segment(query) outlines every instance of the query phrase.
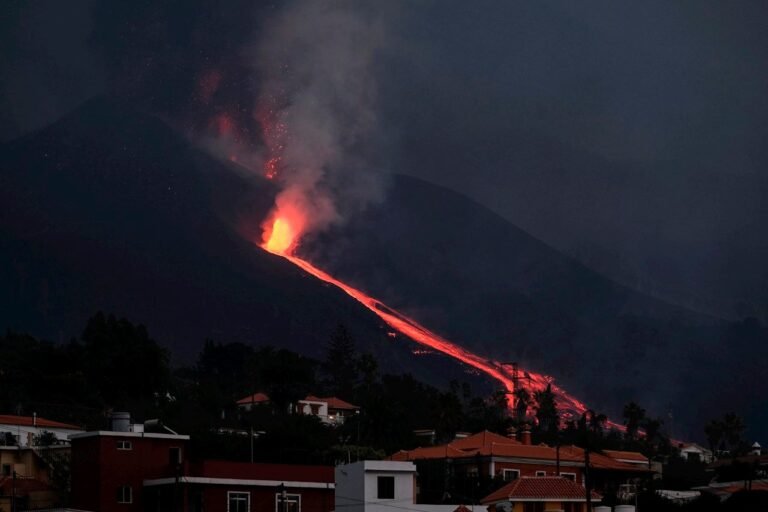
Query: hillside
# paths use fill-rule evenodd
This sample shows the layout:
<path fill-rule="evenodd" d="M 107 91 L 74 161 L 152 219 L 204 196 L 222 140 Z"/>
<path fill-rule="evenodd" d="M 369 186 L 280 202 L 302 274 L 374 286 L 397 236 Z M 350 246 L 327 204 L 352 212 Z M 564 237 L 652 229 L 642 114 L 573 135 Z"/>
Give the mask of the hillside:
<path fill-rule="evenodd" d="M 239 233 L 255 230 L 271 205 L 274 191 L 268 181 L 244 177 L 238 168 L 209 157 L 161 121 L 109 100 L 95 99 L 51 126 L 0 148 L 0 326 L 60 340 L 72 335 L 98 309 L 142 322 L 183 361 L 195 354 L 205 338 L 282 346 L 315 356 L 321 355 L 329 333 L 339 321 L 347 325 L 357 338 L 362 350 L 372 351 L 386 371 L 411 371 L 427 382 L 442 384 L 455 377 L 487 385 L 441 355 L 413 357 L 409 342 L 390 340 L 380 320 L 337 289 L 322 284 L 282 259 L 261 251 Z M 763 361 L 766 357 L 765 328 L 752 324 L 729 325 L 659 301 L 612 282 L 553 249 L 461 194 L 414 179 L 395 175 L 384 201 L 327 233 L 305 241 L 300 252 L 310 260 L 464 346 L 498 360 L 511 361 L 551 375 L 568 390 L 593 407 L 617 415 L 625 402 L 636 399 L 657 416 L 672 411 L 672 434 L 683 436 L 726 409 L 742 410 L 756 428 L 768 429 L 761 407 L 766 406 Z M 738 397 L 718 383 L 724 376 L 738 381 L 744 393 Z"/>
<path fill-rule="evenodd" d="M 263 252 L 237 234 L 236 226 L 242 218 L 261 219 L 271 204 L 273 191 L 264 180 L 248 182 L 227 165 L 209 157 L 157 119 L 110 100 L 95 99 L 51 126 L 0 148 L 0 288 L 0 326 L 65 342 L 99 309 L 146 324 L 155 337 L 169 347 L 177 359 L 186 362 L 198 352 L 205 338 L 291 348 L 320 358 L 330 333 L 340 321 L 349 327 L 358 340 L 360 350 L 373 352 L 385 368 L 424 374 L 425 379 L 444 384 L 443 374 L 462 375 L 459 366 L 443 357 L 412 358 L 409 344 L 392 344 L 378 318 L 339 291 L 311 279 L 281 258 Z"/>

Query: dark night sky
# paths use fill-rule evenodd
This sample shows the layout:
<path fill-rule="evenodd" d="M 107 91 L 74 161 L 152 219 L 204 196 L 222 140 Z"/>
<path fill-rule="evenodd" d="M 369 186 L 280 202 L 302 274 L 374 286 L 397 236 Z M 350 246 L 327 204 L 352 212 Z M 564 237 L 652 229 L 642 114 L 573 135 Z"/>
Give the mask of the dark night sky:
<path fill-rule="evenodd" d="M 768 65 L 768 5 L 763 2 L 668 1 L 624 2 L 596 1 L 576 2 L 412 2 L 387 11 L 394 50 L 378 62 L 381 124 L 390 161 L 386 166 L 465 192 L 539 238 L 615 278 L 639 288 L 717 315 L 768 315 L 768 176 Z M 273 7 L 245 15 L 231 6 L 251 4 L 245 1 L 223 7 L 214 32 L 204 29 L 211 16 L 201 2 L 165 2 L 153 10 L 151 2 L 134 2 L 139 7 L 92 10 L 91 1 L 6 2 L 0 22 L 0 140 L 4 141 L 45 125 L 94 94 L 116 90 L 157 103 L 156 91 L 147 92 L 156 62 L 185 62 L 193 71 L 205 63 L 237 60 Z M 131 10 L 133 31 L 119 32 L 126 12 Z M 185 76 L 167 65 L 160 71 Z"/>

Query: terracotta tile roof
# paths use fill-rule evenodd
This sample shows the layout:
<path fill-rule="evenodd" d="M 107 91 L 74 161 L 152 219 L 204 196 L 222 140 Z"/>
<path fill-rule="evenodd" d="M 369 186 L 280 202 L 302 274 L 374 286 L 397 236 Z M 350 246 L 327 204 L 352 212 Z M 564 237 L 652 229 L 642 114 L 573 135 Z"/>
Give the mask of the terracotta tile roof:
<path fill-rule="evenodd" d="M 641 473 L 653 472 L 645 465 L 641 465 L 634 463 L 623 462 L 607 455 L 595 452 L 590 452 L 590 468 L 618 471 Z M 580 461 L 584 461 L 584 449 L 570 445 L 561 447 L 561 459 L 563 454 Z M 634 453 L 632 452 L 622 452 L 625 453 Z M 647 465 L 647 458 L 645 462 Z"/>
<path fill-rule="evenodd" d="M 628 460 L 635 461 L 639 463 L 648 463 L 648 458 L 642 454 L 638 452 L 627 451 L 611 450 L 604 450 L 604 454 L 614 459 L 627 461 Z"/>
<path fill-rule="evenodd" d="M 6 425 L 25 426 L 41 428 L 54 428 L 76 430 L 82 430 L 82 428 L 75 425 L 54 421 L 39 417 L 35 418 L 30 416 L 0 415 L 0 425 Z"/>
<path fill-rule="evenodd" d="M 401 450 L 390 456 L 388 459 L 398 461 L 406 461 L 430 459 L 455 458 L 473 456 L 478 452 L 474 451 L 470 452 L 459 450 L 448 444 L 439 446 L 423 447 L 412 450 Z"/>
<path fill-rule="evenodd" d="M 580 502 L 586 502 L 585 489 L 579 484 L 568 479 L 560 477 L 523 477 L 509 483 L 481 500 L 481 504 L 488 504 L 509 501 L 560 501 L 564 500 Z M 601 499 L 600 495 L 592 491 L 592 498 L 597 501 Z"/>
<path fill-rule="evenodd" d="M 270 401 L 269 397 L 265 393 L 259 392 L 252 395 L 243 398 L 237 401 L 237 404 L 245 405 L 250 404 L 262 404 Z"/>
<path fill-rule="evenodd" d="M 343 400 L 336 397 L 317 397 L 313 395 L 309 395 L 304 399 L 307 401 L 326 402 L 329 408 L 329 409 L 346 410 L 355 410 L 360 409 L 360 407 L 347 402 Z"/>
<path fill-rule="evenodd" d="M 326 399 L 328 403 L 329 408 L 334 409 L 356 410 L 361 408 L 359 406 L 349 403 L 341 399 L 334 397 L 328 397 Z"/>
<path fill-rule="evenodd" d="M 460 506 L 456 508 L 453 512 L 471 512 L 471 510 L 467 507 L 464 505 L 460 505 Z"/>
<path fill-rule="evenodd" d="M 454 448 L 461 449 L 471 449 L 490 448 L 490 446 L 495 444 L 514 445 L 521 445 L 519 441 L 491 432 L 486 430 L 454 441 L 450 443 Z"/>

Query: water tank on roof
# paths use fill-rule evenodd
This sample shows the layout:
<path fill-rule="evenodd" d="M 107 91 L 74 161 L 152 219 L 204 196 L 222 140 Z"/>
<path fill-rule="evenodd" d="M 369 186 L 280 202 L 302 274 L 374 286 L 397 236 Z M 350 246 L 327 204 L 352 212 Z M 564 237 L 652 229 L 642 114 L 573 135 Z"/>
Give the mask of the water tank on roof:
<path fill-rule="evenodd" d="M 115 432 L 130 432 L 130 412 L 112 412 L 110 416 L 110 429 Z"/>

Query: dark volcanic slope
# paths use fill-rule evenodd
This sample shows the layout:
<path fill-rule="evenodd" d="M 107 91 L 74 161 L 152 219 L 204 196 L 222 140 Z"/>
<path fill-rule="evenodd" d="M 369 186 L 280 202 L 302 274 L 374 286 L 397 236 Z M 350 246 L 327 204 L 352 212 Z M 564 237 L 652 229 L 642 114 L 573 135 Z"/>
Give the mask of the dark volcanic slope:
<path fill-rule="evenodd" d="M 264 180 L 244 180 L 232 167 L 211 158 L 156 119 L 104 99 L 92 101 L 50 127 L 0 148 L 0 325 L 56 339 L 74 334 L 98 308 L 145 323 L 153 334 L 185 359 L 196 352 L 204 337 L 286 346 L 317 357 L 336 322 L 348 324 L 366 350 L 374 351 L 385 369 L 410 371 L 435 384 L 460 376 L 462 369 L 438 356 L 412 357 L 408 343 L 389 341 L 377 318 L 341 292 L 305 275 L 286 261 L 260 251 L 237 233 L 240 228 L 256 229 L 272 203 L 274 192 Z M 566 388 L 596 408 L 615 414 L 630 399 L 639 400 L 657 416 L 673 409 L 675 435 L 699 434 L 703 421 L 731 409 L 743 412 L 758 431 L 768 431 L 765 327 L 750 323 L 729 326 L 652 299 L 618 285 L 567 258 L 462 195 L 413 179 L 396 176 L 384 202 L 335 230 L 305 243 L 302 250 L 317 264 L 409 314 L 436 331 L 483 354 L 520 363 L 555 376 Z"/>
<path fill-rule="evenodd" d="M 766 372 L 759 363 L 745 362 L 744 353 L 750 350 L 764 360 L 768 351 L 766 344 L 748 340 L 749 336 L 765 339 L 765 329 L 759 329 L 745 337 L 723 323 L 659 301 L 612 282 L 549 247 L 461 194 L 405 176 L 396 176 L 384 202 L 332 232 L 307 242 L 301 250 L 320 266 L 362 288 L 459 343 L 500 360 L 512 361 L 555 376 L 564 387 L 597 408 L 618 414 L 622 405 L 631 399 L 638 400 L 658 416 L 672 411 L 678 435 L 686 434 L 689 426 L 697 436 L 705 419 L 731 408 L 753 409 L 753 423 L 768 424 L 757 404 L 766 403 L 760 394 L 768 388 L 763 378 Z M 722 380 L 738 374 L 750 397 L 734 397 L 734 386 Z"/>
<path fill-rule="evenodd" d="M 232 169 L 200 152 L 160 121 L 105 99 L 93 100 L 50 127 L 0 148 L 0 326 L 56 339 L 77 335 L 89 316 L 102 309 L 146 324 L 153 335 L 184 360 L 196 353 L 206 336 L 221 341 L 238 341 L 287 347 L 315 356 L 322 356 L 329 332 L 341 321 L 357 336 L 361 349 L 374 351 L 386 369 L 419 372 L 429 381 L 444 383 L 444 376 L 461 374 L 457 365 L 440 357 L 413 358 L 407 343 L 394 344 L 387 336 L 379 319 L 341 292 L 303 274 L 291 264 L 257 248 L 237 235 L 235 227 L 246 219 L 261 220 L 272 203 L 273 192 L 263 180 L 250 182 L 240 178 Z"/>

